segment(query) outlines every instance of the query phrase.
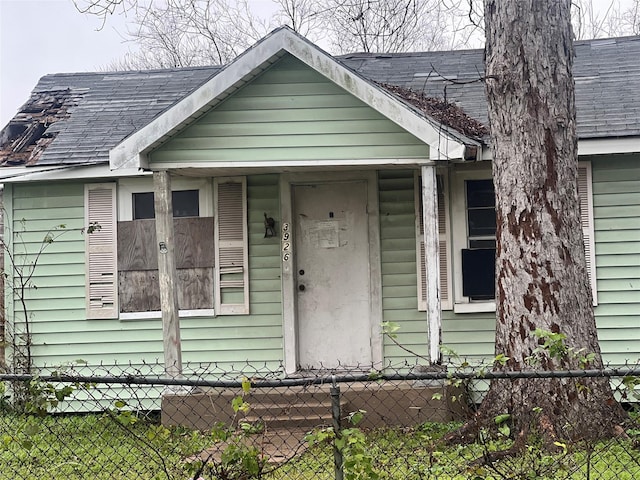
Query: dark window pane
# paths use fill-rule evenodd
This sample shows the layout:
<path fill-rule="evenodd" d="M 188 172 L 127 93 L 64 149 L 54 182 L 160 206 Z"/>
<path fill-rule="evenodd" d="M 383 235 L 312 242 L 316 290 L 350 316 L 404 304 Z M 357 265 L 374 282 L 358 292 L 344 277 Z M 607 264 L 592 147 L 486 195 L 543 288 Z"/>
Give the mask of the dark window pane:
<path fill-rule="evenodd" d="M 184 191 L 172 191 L 173 217 L 195 217 L 199 216 L 199 190 L 186 190 Z M 142 193 L 133 193 L 133 220 L 155 218 L 154 200 L 154 196 L 153 192 L 146 192 Z"/>
<path fill-rule="evenodd" d="M 468 208 L 481 207 L 495 207 L 495 199 L 493 183 L 491 179 L 486 180 L 472 180 L 466 181 L 467 204 Z"/>
<path fill-rule="evenodd" d="M 172 192 L 173 212 L 173 217 L 195 217 L 199 216 L 199 190 L 186 190 L 184 191 L 176 191 Z"/>
<path fill-rule="evenodd" d="M 142 219 L 148 219 L 155 218 L 154 203 L 154 196 L 153 192 L 146 192 L 142 193 L 133 193 L 133 220 Z"/>
<path fill-rule="evenodd" d="M 486 249 L 462 249 L 462 256 L 463 288 L 463 295 L 468 297 L 473 300 L 487 300 L 495 298 L 495 258 L 496 250 L 491 247 Z"/>
<path fill-rule="evenodd" d="M 496 230 L 496 219 L 495 210 L 492 208 L 486 209 L 470 209 L 468 212 L 468 231 L 469 237 L 488 236 L 495 236 Z"/>
<path fill-rule="evenodd" d="M 493 239 L 469 239 L 469 249 L 484 249 L 488 248 L 496 250 L 496 241 Z"/>

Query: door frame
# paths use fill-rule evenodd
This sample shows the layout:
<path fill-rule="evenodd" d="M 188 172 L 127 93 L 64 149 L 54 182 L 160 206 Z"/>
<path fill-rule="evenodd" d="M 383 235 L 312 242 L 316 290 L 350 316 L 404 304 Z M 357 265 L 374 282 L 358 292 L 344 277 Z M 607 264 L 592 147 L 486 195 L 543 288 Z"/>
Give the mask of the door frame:
<path fill-rule="evenodd" d="M 281 215 L 280 229 L 281 243 L 282 299 L 284 365 L 286 374 L 296 373 L 298 364 L 297 315 L 295 276 L 296 254 L 295 249 L 291 250 L 287 260 L 285 258 L 283 235 L 282 228 L 288 223 L 290 233 L 294 234 L 292 186 L 300 184 L 327 183 L 339 183 L 351 181 L 364 180 L 367 187 L 367 207 L 368 217 L 370 294 L 369 331 L 371 346 L 372 362 L 374 366 L 382 366 L 383 358 L 382 323 L 382 287 L 379 218 L 379 208 L 377 174 L 376 170 L 363 171 L 317 172 L 280 174 L 280 193 Z M 289 245 L 295 244 L 292 237 Z"/>

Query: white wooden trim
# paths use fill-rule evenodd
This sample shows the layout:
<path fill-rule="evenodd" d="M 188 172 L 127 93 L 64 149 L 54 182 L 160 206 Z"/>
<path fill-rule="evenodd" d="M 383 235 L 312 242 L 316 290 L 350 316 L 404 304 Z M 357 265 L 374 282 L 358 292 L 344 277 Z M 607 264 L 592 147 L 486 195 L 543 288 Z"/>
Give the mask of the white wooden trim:
<path fill-rule="evenodd" d="M 465 313 L 495 311 L 495 302 L 491 300 L 470 302 L 469 298 L 462 296 L 462 265 L 461 250 L 467 248 L 468 236 L 466 218 L 466 197 L 464 185 L 465 180 L 477 180 L 492 179 L 491 164 L 487 163 L 480 165 L 474 165 L 470 168 L 453 170 L 451 181 L 451 242 L 453 269 L 453 281 L 454 289 L 452 293 L 453 301 L 453 308 L 455 313 Z"/>
<path fill-rule="evenodd" d="M 382 366 L 384 359 L 382 332 L 382 282 L 379 225 L 379 214 L 377 172 L 372 170 L 363 172 L 331 172 L 297 173 L 283 174 L 280 178 L 281 225 L 289 224 L 291 230 L 294 231 L 293 220 L 292 185 L 314 183 L 325 183 L 356 180 L 365 180 L 367 185 L 369 250 L 370 292 L 370 315 L 369 320 L 372 360 L 372 364 Z M 296 252 L 294 247 L 290 260 L 284 261 L 281 257 L 282 267 L 282 290 L 284 350 L 284 364 L 286 373 L 294 373 L 297 369 L 298 354 L 297 349 L 297 310 L 295 290 L 295 274 L 294 270 Z"/>
<path fill-rule="evenodd" d="M 93 223 L 99 223 L 100 229 L 93 233 L 85 233 L 85 291 L 86 313 L 88 319 L 113 318 L 118 318 L 118 282 L 117 259 L 117 230 L 116 207 L 116 183 L 94 183 L 85 185 L 84 199 L 85 211 L 85 229 Z M 111 204 L 104 213 L 106 217 L 95 218 L 92 209 L 92 192 L 101 190 L 107 192 L 111 199 Z M 105 278 L 98 284 L 102 284 L 102 289 L 110 290 L 109 294 L 104 293 L 106 298 L 111 298 L 112 302 L 107 306 L 92 305 L 91 301 L 95 284 L 92 280 L 97 272 Z M 94 265 L 91 259 L 93 253 L 101 255 L 99 266 Z M 98 238 L 104 238 L 104 242 L 96 244 Z"/>
<path fill-rule="evenodd" d="M 282 288 L 283 341 L 283 350 L 285 373 L 290 374 L 295 373 L 297 369 L 298 361 L 296 318 L 295 272 L 294 270 L 296 253 L 295 248 L 286 261 L 281 256 Z M 287 226 L 290 233 L 293 227 L 292 194 L 291 183 L 288 175 L 280 175 L 279 184 L 281 212 L 281 230 L 280 234 L 282 235 L 282 228 Z"/>
<path fill-rule="evenodd" d="M 484 302 L 460 303 L 455 303 L 453 309 L 454 313 L 474 313 L 491 312 L 495 312 L 496 308 L 496 304 L 495 301 L 482 301 Z"/>
<path fill-rule="evenodd" d="M 424 234 L 423 239 L 425 255 L 426 289 L 426 306 L 429 329 L 429 345 L 430 361 L 437 364 L 440 359 L 441 327 L 440 282 L 440 263 L 439 250 L 440 236 L 438 226 L 438 201 L 436 167 L 423 166 L 421 170 L 422 186 L 421 197 L 423 208 L 423 222 Z"/>
<path fill-rule="evenodd" d="M 640 137 L 617 137 L 617 138 L 583 139 L 578 141 L 578 155 L 582 156 L 610 154 L 631 153 L 636 153 L 640 152 Z"/>
<path fill-rule="evenodd" d="M 99 164 L 85 165 L 74 165 L 39 167 L 3 167 L 0 172 L 0 180 L 4 183 L 20 183 L 36 181 L 73 180 L 93 180 L 117 178 L 127 176 L 142 176 L 151 175 L 151 172 L 146 172 L 136 169 L 125 169 L 116 171 L 110 171 L 107 161 Z"/>
<path fill-rule="evenodd" d="M 464 158 L 465 144 L 480 144 L 447 127 L 425 118 L 415 110 L 388 92 L 348 69 L 331 56 L 287 27 L 282 27 L 268 35 L 243 53 L 211 79 L 139 130 L 135 132 L 110 151 L 110 167 L 114 170 L 122 168 L 148 168 L 146 153 L 182 127 L 200 117 L 218 103 L 278 60 L 283 53 L 289 53 L 344 89 L 439 152 L 441 157 L 452 158 Z"/>
<path fill-rule="evenodd" d="M 260 168 L 278 169 L 298 167 L 360 167 L 383 166 L 412 166 L 430 164 L 435 164 L 436 160 L 427 162 L 423 159 L 417 158 L 376 158 L 374 159 L 342 159 L 336 160 L 332 159 L 269 161 L 223 161 L 201 162 L 158 162 L 153 164 L 153 168 L 159 168 L 173 170 L 182 170 L 189 169 L 200 170 L 208 168 L 215 169 L 232 168 L 236 169 L 245 168 L 249 168 L 253 169 Z"/>
<path fill-rule="evenodd" d="M 162 312 L 158 310 L 159 311 L 132 312 L 120 313 L 119 318 L 121 320 L 129 321 L 140 320 L 156 319 L 160 320 L 162 317 Z M 179 310 L 178 314 L 180 318 L 190 318 L 211 317 L 215 316 L 215 309 L 200 309 L 198 310 Z"/>

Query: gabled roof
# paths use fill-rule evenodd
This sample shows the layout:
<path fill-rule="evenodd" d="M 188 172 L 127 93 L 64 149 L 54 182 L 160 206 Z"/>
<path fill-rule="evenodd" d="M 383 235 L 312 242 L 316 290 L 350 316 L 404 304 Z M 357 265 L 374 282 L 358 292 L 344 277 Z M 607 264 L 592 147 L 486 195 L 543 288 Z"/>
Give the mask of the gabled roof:
<path fill-rule="evenodd" d="M 475 151 L 481 144 L 477 139 L 472 139 L 447 125 L 437 121 L 420 109 L 403 101 L 380 86 L 361 76 L 288 27 L 279 27 L 242 54 L 199 88 L 178 102 L 147 125 L 134 133 L 110 151 L 110 165 L 112 169 L 127 168 L 148 168 L 146 154 L 192 123 L 276 62 L 285 54 L 290 54 L 327 78 L 425 143 L 432 146 L 432 158 L 463 158 L 467 146 L 473 146 Z"/>
<path fill-rule="evenodd" d="M 298 57 L 309 57 L 316 63 L 310 66 L 330 73 L 336 80 L 353 79 L 364 89 L 367 103 L 371 104 L 383 99 L 391 106 L 390 95 L 377 84 L 395 85 L 454 103 L 474 119 L 486 125 L 487 117 L 483 83 L 475 81 L 483 73 L 483 50 L 386 54 L 352 54 L 334 58 L 287 29 L 278 29 L 226 68 L 217 66 L 145 71 L 57 74 L 44 76 L 33 91 L 30 99 L 0 133 L 0 166 L 20 165 L 39 166 L 102 164 L 107 162 L 110 150 L 168 112 L 172 106 L 196 99 L 195 91 L 205 83 L 217 84 L 216 75 L 221 79 L 235 68 L 238 82 L 245 80 L 237 65 L 244 65 L 249 76 L 261 66 L 241 59 L 250 56 L 277 59 L 276 49 L 282 48 Z M 639 151 L 640 133 L 640 46 L 640 36 L 575 42 L 576 56 L 574 65 L 580 146 L 590 141 L 602 146 L 598 153 L 618 151 L 620 142 L 625 139 L 627 151 Z M 424 126 L 439 127 L 439 123 L 424 115 L 424 111 L 396 96 L 404 112 L 412 112 Z M 445 125 L 444 129 L 456 145 L 473 140 Z M 179 124 L 178 128 L 189 122 L 189 118 Z M 212 106 L 204 102 L 205 109 Z"/>

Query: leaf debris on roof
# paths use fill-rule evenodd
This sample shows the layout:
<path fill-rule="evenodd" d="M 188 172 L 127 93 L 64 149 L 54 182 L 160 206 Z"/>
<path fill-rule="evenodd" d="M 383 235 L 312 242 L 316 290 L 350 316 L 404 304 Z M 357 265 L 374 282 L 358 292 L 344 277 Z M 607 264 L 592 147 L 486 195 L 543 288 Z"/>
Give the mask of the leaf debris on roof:
<path fill-rule="evenodd" d="M 380 86 L 417 108 L 426 115 L 430 116 L 437 121 L 452 128 L 469 137 L 480 139 L 489 134 L 488 128 L 482 123 L 466 114 L 460 107 L 443 99 L 429 97 L 424 94 L 405 87 L 383 83 L 379 83 Z"/>

